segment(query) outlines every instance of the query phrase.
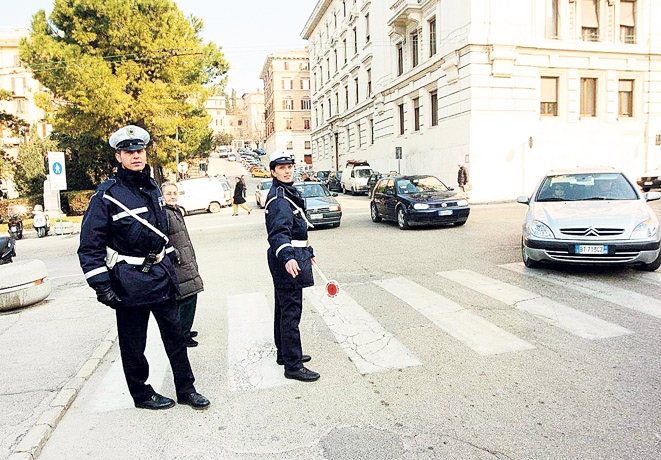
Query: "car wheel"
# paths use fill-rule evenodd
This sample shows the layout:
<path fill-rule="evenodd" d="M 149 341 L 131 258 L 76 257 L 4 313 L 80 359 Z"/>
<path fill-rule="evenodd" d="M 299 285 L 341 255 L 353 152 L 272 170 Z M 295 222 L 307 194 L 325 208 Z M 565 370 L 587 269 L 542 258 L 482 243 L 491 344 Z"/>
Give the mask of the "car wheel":
<path fill-rule="evenodd" d="M 371 216 L 371 220 L 374 222 L 380 222 L 383 220 L 382 219 L 378 214 L 377 207 L 376 209 L 376 205 L 373 201 L 370 206 L 371 210 L 370 214 Z"/>
<path fill-rule="evenodd" d="M 209 206 L 209 208 L 208 208 L 211 213 L 216 213 L 220 212 L 221 208 L 220 204 L 217 202 L 212 202 Z"/>
<path fill-rule="evenodd" d="M 661 265 L 661 252 L 660 252 L 656 259 L 651 263 L 649 264 L 643 264 L 635 267 L 638 269 L 644 271 L 656 271 Z"/>
<path fill-rule="evenodd" d="M 525 247 L 522 240 L 521 247 L 522 257 L 524 264 L 527 268 L 535 268 L 539 267 L 540 263 L 531 259 L 525 250 Z"/>
<path fill-rule="evenodd" d="M 397 221 L 398 225 L 401 230 L 406 230 L 410 228 L 406 216 L 402 207 L 399 207 L 397 213 Z"/>
<path fill-rule="evenodd" d="M 37 234 L 38 238 L 41 238 L 46 236 L 46 233 L 45 228 L 40 227 L 40 228 L 37 229 Z"/>
<path fill-rule="evenodd" d="M 650 187 L 644 187 L 642 188 L 643 192 L 647 192 L 650 191 Z"/>

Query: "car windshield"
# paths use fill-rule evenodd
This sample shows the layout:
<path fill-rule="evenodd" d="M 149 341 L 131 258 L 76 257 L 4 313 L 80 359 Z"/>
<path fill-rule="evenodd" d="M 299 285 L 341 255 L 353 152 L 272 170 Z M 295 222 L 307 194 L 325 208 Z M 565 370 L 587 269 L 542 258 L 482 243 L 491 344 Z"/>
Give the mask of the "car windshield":
<path fill-rule="evenodd" d="M 418 177 L 404 178 L 397 180 L 397 188 L 398 194 L 434 193 L 439 192 L 446 192 L 450 190 L 437 178 L 433 176 L 422 176 Z"/>
<path fill-rule="evenodd" d="M 372 174 L 372 170 L 370 169 L 354 169 L 354 174 L 356 178 L 368 178 Z"/>
<path fill-rule="evenodd" d="M 539 189 L 536 201 L 540 202 L 561 201 L 617 200 L 637 200 L 638 196 L 632 186 L 621 173 L 590 173 L 586 174 L 572 174 L 547 176 Z"/>
<path fill-rule="evenodd" d="M 309 183 L 307 184 L 299 184 L 295 186 L 301 194 L 303 198 L 309 198 L 326 197 L 331 195 L 326 188 L 320 184 Z"/>

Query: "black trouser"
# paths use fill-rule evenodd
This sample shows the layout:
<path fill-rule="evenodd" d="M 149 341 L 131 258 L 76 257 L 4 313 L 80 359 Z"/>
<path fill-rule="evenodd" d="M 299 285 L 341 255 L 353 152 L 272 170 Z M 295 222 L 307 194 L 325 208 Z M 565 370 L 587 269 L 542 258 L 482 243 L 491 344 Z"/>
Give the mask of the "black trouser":
<path fill-rule="evenodd" d="M 175 300 L 171 299 L 167 301 L 143 306 L 129 306 L 116 309 L 117 324 L 119 343 L 125 377 L 132 397 L 137 402 L 143 401 L 152 396 L 155 392 L 151 386 L 146 384 L 149 373 L 149 365 L 144 354 L 146 345 L 147 333 L 150 311 L 154 316 L 158 324 L 163 344 L 172 368 L 177 396 L 195 391 L 193 373 L 188 358 L 178 314 L 178 310 Z"/>
<path fill-rule="evenodd" d="M 197 302 L 197 294 L 195 294 L 178 300 L 178 307 L 179 317 L 184 337 L 187 340 L 191 338 L 191 330 L 194 320 Z"/>
<path fill-rule="evenodd" d="M 274 336 L 277 351 L 277 357 L 283 360 L 286 371 L 295 371 L 303 367 L 301 362 L 302 350 L 299 327 L 302 311 L 302 289 L 279 289 L 275 288 L 275 295 Z"/>

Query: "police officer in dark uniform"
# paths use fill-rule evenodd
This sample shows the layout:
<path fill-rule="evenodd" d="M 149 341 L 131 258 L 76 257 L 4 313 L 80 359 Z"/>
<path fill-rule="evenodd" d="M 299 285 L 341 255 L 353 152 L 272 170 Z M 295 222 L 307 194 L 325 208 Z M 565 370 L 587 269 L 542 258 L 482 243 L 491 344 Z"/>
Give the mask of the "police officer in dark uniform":
<path fill-rule="evenodd" d="M 307 227 L 312 226 L 305 218 L 305 203 L 299 192 L 293 185 L 294 162 L 289 154 L 277 150 L 270 155 L 270 169 L 274 181 L 268 195 L 265 210 L 269 247 L 267 254 L 268 265 L 273 279 L 275 295 L 274 337 L 277 350 L 277 364 L 284 364 L 284 374 L 286 378 L 309 382 L 319 379 L 319 374 L 304 367 L 303 363 L 310 361 L 312 357 L 302 354 L 299 326 L 302 312 L 302 289 L 314 285 L 311 263 L 315 263 L 313 250 L 307 240 Z"/>
<path fill-rule="evenodd" d="M 115 157 L 118 163 L 116 175 L 101 185 L 91 199 L 82 223 L 78 254 L 80 263 L 88 284 L 96 291 L 98 301 L 114 309 L 116 314 L 119 343 L 125 377 L 136 407 L 147 409 L 166 409 L 175 405 L 174 401 L 157 393 L 146 381 L 149 374 L 149 366 L 144 354 L 150 313 L 154 315 L 173 371 L 178 403 L 189 405 L 196 409 L 206 409 L 210 404 L 208 399 L 196 392 L 193 376 L 178 315 L 175 297 L 178 291 L 178 285 L 171 258 L 175 257 L 175 252 L 164 231 L 167 227 L 164 200 L 156 183 L 150 176 L 150 167 L 146 163 L 145 148 L 150 138 L 146 130 L 129 124 L 113 134 L 108 143 L 116 150 Z"/>

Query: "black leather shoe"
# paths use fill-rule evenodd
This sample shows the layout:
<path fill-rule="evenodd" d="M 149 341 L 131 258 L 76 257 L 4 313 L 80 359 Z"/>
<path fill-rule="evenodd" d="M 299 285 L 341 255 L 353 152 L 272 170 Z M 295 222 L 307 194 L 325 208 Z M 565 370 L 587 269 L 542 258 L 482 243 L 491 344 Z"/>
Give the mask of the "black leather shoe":
<path fill-rule="evenodd" d="M 149 398 L 143 401 L 139 402 L 135 402 L 135 407 L 144 409 L 157 410 L 168 409 L 174 406 L 175 404 L 174 400 L 163 396 L 159 394 L 155 393 Z"/>
<path fill-rule="evenodd" d="M 320 374 L 316 372 L 310 370 L 304 367 L 300 369 L 295 371 L 290 372 L 286 371 L 284 372 L 284 376 L 289 379 L 293 379 L 298 380 L 304 382 L 312 382 L 317 380 L 320 378 Z"/>
<path fill-rule="evenodd" d="M 200 410 L 207 409 L 210 405 L 210 401 L 206 397 L 196 392 L 192 392 L 194 393 L 190 393 L 178 396 L 177 403 L 188 405 L 195 409 Z"/>
<path fill-rule="evenodd" d="M 311 356 L 303 354 L 301 358 L 301 362 L 304 363 L 311 361 Z M 281 358 L 277 358 L 276 361 L 278 365 L 284 365 L 284 360 Z"/>
<path fill-rule="evenodd" d="M 185 341 L 185 346 L 188 347 L 196 347 L 200 344 L 198 342 L 191 338 L 190 338 Z"/>
<path fill-rule="evenodd" d="M 198 335 L 198 331 L 191 331 L 190 333 L 190 337 L 193 338 L 197 337 Z"/>

